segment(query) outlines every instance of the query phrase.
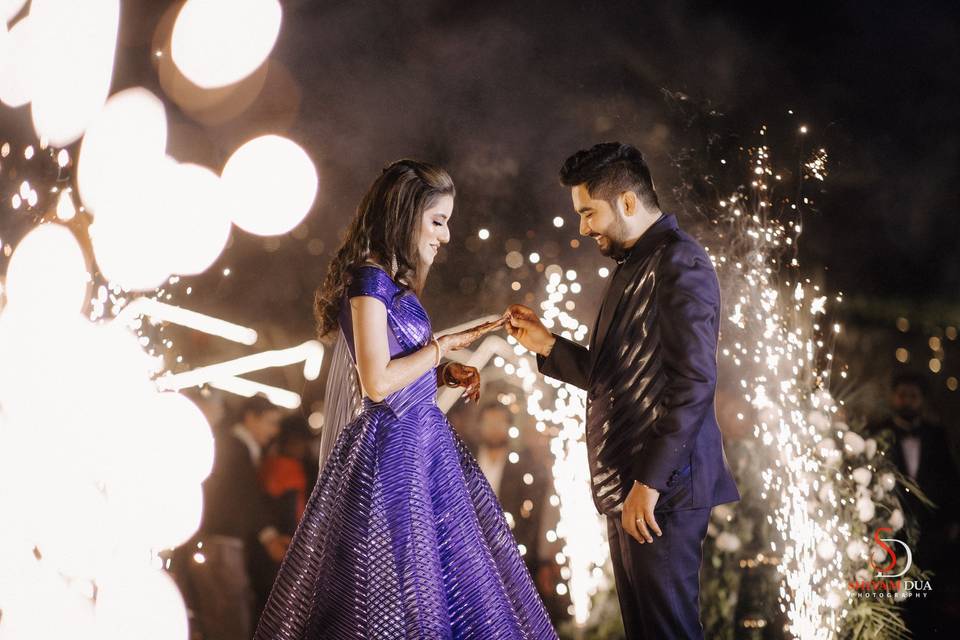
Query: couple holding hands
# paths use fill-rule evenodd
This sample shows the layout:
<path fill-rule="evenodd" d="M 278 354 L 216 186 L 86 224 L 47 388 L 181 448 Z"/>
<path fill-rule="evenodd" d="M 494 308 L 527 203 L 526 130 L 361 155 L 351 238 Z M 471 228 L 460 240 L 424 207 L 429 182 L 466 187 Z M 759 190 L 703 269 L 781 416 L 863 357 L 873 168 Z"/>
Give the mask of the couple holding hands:
<path fill-rule="evenodd" d="M 319 335 L 337 339 L 329 386 L 321 472 L 257 628 L 256 640 L 379 638 L 556 638 L 555 632 L 520 555 L 497 499 L 473 458 L 435 403 L 438 385 L 461 387 L 476 400 L 481 379 L 476 368 L 442 360 L 446 353 L 466 347 L 488 332 L 503 328 L 536 356 L 540 372 L 587 391 L 586 436 L 595 506 L 606 516 L 610 551 L 627 638 L 702 638 L 698 603 L 701 550 L 711 507 L 740 497 L 726 462 L 714 411 L 720 307 L 719 285 L 712 263 L 700 244 L 680 229 L 674 216 L 662 213 L 646 162 L 636 147 L 606 142 L 570 156 L 560 171 L 561 183 L 570 189 L 581 235 L 595 239 L 602 254 L 616 261 L 587 348 L 549 332 L 532 309 L 514 304 L 497 320 L 437 338 L 418 298 L 440 246 L 449 242 L 455 192 L 453 181 L 442 168 L 405 159 L 388 165 L 366 193 L 315 297 Z"/>

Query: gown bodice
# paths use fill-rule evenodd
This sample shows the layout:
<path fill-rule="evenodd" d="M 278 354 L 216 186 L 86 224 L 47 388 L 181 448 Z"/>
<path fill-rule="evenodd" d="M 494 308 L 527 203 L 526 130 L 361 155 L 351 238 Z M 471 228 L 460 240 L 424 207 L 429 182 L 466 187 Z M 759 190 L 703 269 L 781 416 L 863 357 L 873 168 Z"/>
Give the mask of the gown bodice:
<path fill-rule="evenodd" d="M 339 322 L 348 346 L 352 360 L 356 363 L 356 354 L 352 322 L 352 314 L 349 299 L 360 296 L 374 297 L 383 303 L 387 312 L 388 339 L 391 359 L 403 357 L 417 351 L 430 343 L 433 333 L 428 315 L 415 293 L 398 285 L 384 270 L 374 265 L 364 264 L 351 269 L 351 277 L 339 315 Z M 436 371 L 432 368 L 410 384 L 389 395 L 383 402 L 398 414 L 415 404 L 426 401 L 435 403 L 436 393 Z M 377 404 L 364 397 L 364 405 L 368 407 Z"/>

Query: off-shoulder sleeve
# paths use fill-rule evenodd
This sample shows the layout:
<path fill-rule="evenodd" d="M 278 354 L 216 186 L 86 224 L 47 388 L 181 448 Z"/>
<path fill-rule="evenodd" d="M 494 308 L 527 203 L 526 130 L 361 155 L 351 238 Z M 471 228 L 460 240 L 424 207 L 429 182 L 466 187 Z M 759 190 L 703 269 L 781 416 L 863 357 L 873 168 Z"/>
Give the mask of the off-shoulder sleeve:
<path fill-rule="evenodd" d="M 390 308 L 399 288 L 385 271 L 373 266 L 364 265 L 352 270 L 352 279 L 347 289 L 347 297 L 352 298 L 360 296 L 370 296 L 381 300 L 388 309 Z"/>

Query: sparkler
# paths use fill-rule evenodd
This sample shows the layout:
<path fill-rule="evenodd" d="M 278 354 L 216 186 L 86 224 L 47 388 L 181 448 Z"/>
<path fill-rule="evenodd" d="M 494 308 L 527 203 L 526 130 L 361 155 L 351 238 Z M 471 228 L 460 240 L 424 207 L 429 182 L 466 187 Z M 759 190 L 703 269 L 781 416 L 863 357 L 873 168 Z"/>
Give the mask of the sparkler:
<path fill-rule="evenodd" d="M 266 368 L 285 366 L 299 362 L 304 362 L 304 377 L 309 380 L 315 379 L 319 374 L 324 351 L 322 344 L 315 340 L 309 340 L 297 346 L 279 350 L 272 350 L 250 355 L 213 365 L 199 367 L 185 373 L 161 375 L 157 380 L 158 387 L 167 390 L 178 390 L 207 383 L 230 384 L 229 379 L 241 374 Z M 234 382 L 232 386 L 239 384 Z"/>
<path fill-rule="evenodd" d="M 177 324 L 246 345 L 252 345 L 256 343 L 258 336 L 255 330 L 204 314 L 173 305 L 167 304 L 148 297 L 139 297 L 126 305 L 115 318 L 115 322 L 131 325 L 136 318 L 142 315 L 150 316 L 155 322 L 168 322 Z"/>
<path fill-rule="evenodd" d="M 847 427 L 837 417 L 840 406 L 828 392 L 832 366 L 831 341 L 841 326 L 824 324 L 828 298 L 808 280 L 781 276 L 779 269 L 801 234 L 800 208 L 811 203 L 807 196 L 790 202 L 775 193 L 785 178 L 772 164 L 770 148 L 764 145 L 748 150 L 750 182 L 719 202 L 720 237 L 729 239 L 724 248 L 710 253 L 723 283 L 728 315 L 724 324 L 721 356 L 731 364 L 744 399 L 756 412 L 752 433 L 761 452 L 761 496 L 774 506 L 767 519 L 777 534 L 767 549 L 778 561 L 780 607 L 786 618 L 786 631 L 795 638 L 827 640 L 838 636 L 849 613 L 849 601 L 844 588 L 861 553 L 845 553 L 846 542 L 855 536 L 849 498 L 841 489 L 851 482 L 840 466 L 842 454 L 834 438 L 843 443 Z M 827 151 L 819 148 L 803 166 L 806 174 L 793 179 L 823 181 L 826 176 Z M 786 264 L 798 267 L 795 253 Z"/>
<path fill-rule="evenodd" d="M 575 622 L 579 625 L 585 624 L 591 611 L 591 596 L 609 585 L 603 568 L 608 559 L 608 550 L 602 521 L 595 508 L 590 491 L 589 467 L 585 439 L 585 410 L 586 392 L 559 380 L 538 377 L 532 355 L 511 336 L 505 340 L 491 335 L 481 346 L 482 350 L 490 341 L 497 341 L 489 353 L 500 353 L 493 358 L 494 366 L 503 370 L 507 378 L 512 378 L 527 396 L 526 411 L 536 422 L 536 429 L 542 432 L 548 429 L 556 433 L 550 441 L 550 450 L 554 457 L 552 469 L 555 493 L 549 500 L 559 508 L 560 519 L 556 530 L 547 532 L 548 542 L 562 537 L 564 544 L 555 561 L 562 566 L 561 575 L 567 582 L 556 585 L 560 596 L 568 590 Z M 568 296 L 581 290 L 575 270 L 563 271 L 558 265 L 550 265 L 543 271 L 548 278 L 545 288 L 545 300 L 541 305 L 545 323 L 549 329 L 560 323 L 563 337 L 582 340 L 589 329 L 566 311 Z M 504 344 L 511 350 L 507 353 L 502 352 Z"/>
<path fill-rule="evenodd" d="M 739 191 L 719 203 L 730 228 L 724 231 L 742 243 L 714 260 L 719 271 L 728 273 L 728 303 L 734 303 L 724 331 L 730 331 L 722 353 L 743 376 L 739 381 L 745 400 L 756 409 L 758 418 L 752 434 L 769 449 L 769 466 L 761 471 L 764 494 L 772 496 L 776 508 L 771 517 L 781 539 L 770 541 L 770 552 L 782 554 L 778 569 L 784 579 L 780 589 L 781 606 L 787 616 L 789 632 L 796 637 L 823 640 L 834 637 L 845 611 L 827 605 L 827 594 L 842 589 L 841 559 L 837 553 L 820 564 L 817 549 L 819 541 L 832 540 L 838 549 L 843 527 L 836 517 L 808 513 L 808 503 L 826 477 L 827 470 L 815 449 L 821 438 L 807 418 L 815 408 L 835 413 L 836 407 L 825 390 L 830 370 L 818 367 L 818 338 L 811 333 L 820 325 L 811 326 L 803 320 L 821 314 L 825 306 L 819 297 L 807 307 L 805 283 L 779 282 L 774 268 L 783 248 L 794 244 L 802 229 L 796 221 L 779 222 L 771 216 L 772 186 L 783 178 L 772 167 L 769 148 L 763 145 L 753 150 L 750 164 L 753 176 L 748 190 Z M 821 180 L 825 169 L 822 163 L 815 165 Z M 792 288 L 791 300 L 781 293 Z"/>

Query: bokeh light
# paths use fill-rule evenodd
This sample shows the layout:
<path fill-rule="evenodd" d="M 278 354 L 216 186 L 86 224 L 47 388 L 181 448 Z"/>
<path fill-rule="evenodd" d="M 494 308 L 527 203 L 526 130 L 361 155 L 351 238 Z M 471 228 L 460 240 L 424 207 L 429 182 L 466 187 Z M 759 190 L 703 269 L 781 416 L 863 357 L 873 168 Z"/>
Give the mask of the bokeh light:
<path fill-rule="evenodd" d="M 37 135 L 55 146 L 64 146 L 77 140 L 97 114 L 107 98 L 111 82 L 120 14 L 119 0 L 101 0 L 91 3 L 72 0 L 32 0 L 29 18 L 33 23 L 31 55 L 32 74 L 31 81 L 32 119 Z"/>
<path fill-rule="evenodd" d="M 187 613 L 179 590 L 171 578 L 161 571 L 148 569 L 117 568 L 99 583 L 95 612 L 98 638 L 102 640 L 127 640 L 134 638 L 141 640 L 181 640 L 188 637 Z M 137 589 L 131 589 L 129 585 L 137 585 Z"/>
<path fill-rule="evenodd" d="M 282 19 L 282 10 L 278 0 L 188 0 L 178 14 L 172 33 L 171 50 L 173 60 L 185 77 L 200 87 L 211 88 L 226 86 L 242 79 L 257 69 L 270 54 L 278 36 Z"/>
<path fill-rule="evenodd" d="M 160 213 L 166 217 L 176 218 L 165 222 L 181 231 L 176 239 L 176 251 L 171 252 L 170 272 L 186 275 L 202 273 L 211 266 L 226 246 L 231 230 L 231 221 L 224 203 L 224 194 L 219 176 L 205 167 L 193 164 L 176 164 L 171 171 L 172 184 L 168 193 L 172 196 L 165 212 Z"/>
<path fill-rule="evenodd" d="M 66 228 L 57 224 L 45 224 L 30 231 L 18 245 L 11 258 L 7 273 L 7 284 L 8 311 L 42 317 L 56 318 L 68 314 L 79 314 L 85 301 L 89 276 L 83 254 L 73 234 Z"/>
<path fill-rule="evenodd" d="M 86 207 L 94 213 L 96 220 L 111 215 L 121 217 L 131 202 L 138 202 L 141 197 L 139 191 L 146 177 L 154 175 L 157 163 L 163 160 L 167 141 L 167 125 L 164 105 L 155 95 L 143 88 L 131 88 L 112 95 L 88 130 L 81 144 L 77 179 L 80 195 Z"/>
<path fill-rule="evenodd" d="M 273 135 L 266 135 L 247 142 L 234 152 L 223 169 L 222 178 L 230 205 L 230 213 L 235 225 L 251 233 L 267 236 L 283 234 L 297 226 L 310 210 L 316 196 L 318 184 L 316 169 L 311 159 L 299 145 L 284 137 Z"/>
<path fill-rule="evenodd" d="M 33 45 L 35 41 L 32 22 L 29 16 L 17 22 L 6 34 L 0 35 L 0 85 L 0 101 L 10 107 L 18 107 L 27 104 L 30 100 L 33 78 Z M 7 31 L 5 25 L 2 30 Z"/>

